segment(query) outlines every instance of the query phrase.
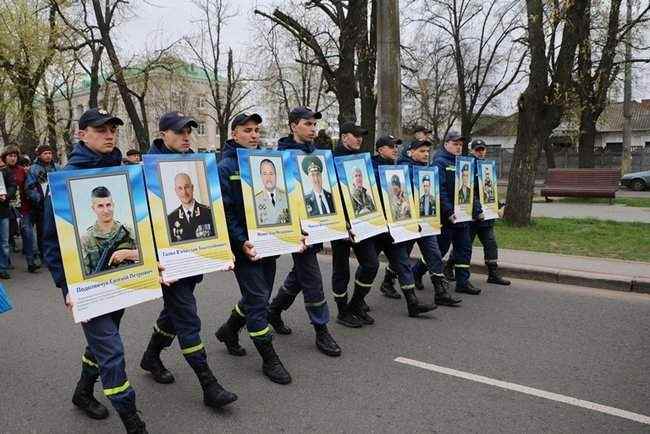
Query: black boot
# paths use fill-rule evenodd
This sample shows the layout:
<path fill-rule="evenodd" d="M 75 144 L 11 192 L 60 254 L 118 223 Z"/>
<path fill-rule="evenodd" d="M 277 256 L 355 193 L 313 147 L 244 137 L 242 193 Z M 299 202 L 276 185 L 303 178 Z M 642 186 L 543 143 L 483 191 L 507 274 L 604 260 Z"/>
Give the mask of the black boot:
<path fill-rule="evenodd" d="M 488 275 L 487 282 L 490 283 L 506 286 L 512 284 L 509 280 L 502 278 L 498 272 L 498 267 L 497 263 L 487 263 L 488 271 Z"/>
<path fill-rule="evenodd" d="M 341 355 L 341 349 L 336 342 L 329 332 L 326 325 L 319 326 L 315 325 L 314 327 L 316 332 L 316 345 L 319 350 L 323 353 L 329 356 L 333 357 L 337 357 Z"/>
<path fill-rule="evenodd" d="M 239 343 L 239 332 L 245 324 L 246 319 L 237 313 L 238 312 L 233 311 L 228 319 L 218 330 L 215 334 L 218 340 L 226 345 L 228 353 L 234 356 L 246 356 L 246 351 Z"/>
<path fill-rule="evenodd" d="M 167 384 L 174 383 L 175 379 L 171 372 L 164 366 L 160 358 L 161 351 L 172 343 L 171 342 L 172 338 L 165 336 L 154 330 L 148 345 L 142 357 L 140 364 L 141 368 L 151 373 L 155 381 L 162 384 Z"/>
<path fill-rule="evenodd" d="M 459 286 L 457 282 L 456 287 L 456 292 L 461 293 L 463 293 L 471 295 L 478 295 L 481 293 L 481 289 L 474 287 L 468 280 L 467 283 L 463 286 Z"/>
<path fill-rule="evenodd" d="M 437 305 L 450 306 L 455 306 L 459 304 L 462 300 L 454 297 L 449 293 L 448 288 L 448 283 L 446 279 L 442 276 L 435 276 L 435 275 L 431 277 L 434 288 L 435 294 L 435 302 Z"/>
<path fill-rule="evenodd" d="M 272 381 L 279 384 L 287 384 L 291 383 L 292 379 L 289 373 L 283 365 L 275 351 L 270 336 L 266 339 L 253 339 L 253 342 L 263 360 L 263 373 Z"/>
<path fill-rule="evenodd" d="M 141 420 L 137 411 L 134 411 L 129 413 L 119 413 L 120 418 L 124 425 L 127 434 L 148 434 L 145 423 Z"/>
<path fill-rule="evenodd" d="M 380 287 L 380 291 L 385 297 L 393 299 L 400 299 L 401 295 L 397 292 L 394 286 L 395 281 L 396 277 L 396 273 L 391 270 L 386 266 L 384 279 Z"/>
<path fill-rule="evenodd" d="M 403 291 L 407 304 L 408 313 L 409 317 L 418 317 L 420 313 L 425 313 L 436 309 L 436 306 L 432 304 L 423 304 L 418 301 L 413 289 L 403 289 Z"/>
<path fill-rule="evenodd" d="M 421 260 L 423 259 L 418 259 L 416 264 L 412 267 L 414 279 L 415 288 L 420 291 L 424 289 L 423 278 L 427 271 L 420 272 L 416 272 L 416 268 L 423 270 L 427 270 L 427 265 Z"/>
<path fill-rule="evenodd" d="M 364 308 L 365 301 L 364 303 L 365 296 L 369 293 L 370 287 L 365 287 L 355 283 L 355 287 L 353 295 L 348 306 L 348 311 L 355 315 L 356 317 L 360 319 L 361 323 L 367 325 L 371 325 L 375 323 L 375 320 L 367 312 Z"/>
<path fill-rule="evenodd" d="M 339 297 L 334 297 L 337 305 L 338 313 L 336 321 L 340 324 L 347 327 L 354 328 L 360 328 L 363 324 L 358 317 L 357 317 L 351 312 L 349 310 L 347 298 L 347 294 Z"/>
<path fill-rule="evenodd" d="M 90 374 L 82 370 L 81 378 L 79 380 L 75 389 L 72 399 L 73 404 L 85 412 L 86 415 L 93 419 L 104 419 L 109 416 L 109 412 L 106 407 L 95 399 L 93 394 L 94 390 L 94 385 L 100 375 L 96 374 Z"/>
<path fill-rule="evenodd" d="M 278 293 L 269 306 L 268 317 L 268 321 L 273 327 L 276 333 L 283 335 L 288 335 L 292 333 L 292 330 L 282 321 L 281 312 L 289 308 L 295 299 L 295 296 L 286 292 L 285 288 L 281 286 L 278 291 Z"/>
<path fill-rule="evenodd" d="M 445 266 L 443 271 L 445 278 L 449 281 L 455 281 L 454 262 L 451 258 L 446 261 Z"/>
<path fill-rule="evenodd" d="M 237 395 L 224 389 L 219 383 L 208 366 L 206 366 L 196 371 L 197 376 L 203 390 L 204 402 L 206 406 L 214 408 L 220 408 L 233 402 L 238 399 Z"/>

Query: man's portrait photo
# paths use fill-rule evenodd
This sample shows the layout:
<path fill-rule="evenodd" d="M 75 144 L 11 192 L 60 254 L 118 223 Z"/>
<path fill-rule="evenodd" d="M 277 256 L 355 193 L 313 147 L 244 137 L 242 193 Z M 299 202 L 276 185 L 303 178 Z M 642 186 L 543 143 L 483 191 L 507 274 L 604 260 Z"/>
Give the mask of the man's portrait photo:
<path fill-rule="evenodd" d="M 114 175 L 100 178 L 87 178 L 71 179 L 69 184 L 73 203 L 83 274 L 87 277 L 140 263 L 140 256 L 129 190 L 126 175 Z"/>
<path fill-rule="evenodd" d="M 393 221 L 397 221 L 406 220 L 411 218 L 411 210 L 409 201 L 406 195 L 404 181 L 402 172 L 392 171 L 386 171 L 386 176 L 389 187 L 388 196 L 389 207 Z"/>
<path fill-rule="evenodd" d="M 345 161 L 344 166 L 349 186 L 350 195 L 352 200 L 354 216 L 359 217 L 376 211 L 377 209 L 373 199 L 371 190 L 367 178 L 367 171 L 364 159 Z"/>
<path fill-rule="evenodd" d="M 471 200 L 471 196 L 470 175 L 470 170 L 469 163 L 464 163 L 461 167 L 461 171 L 460 176 L 461 184 L 458 188 L 458 200 L 459 204 L 469 204 Z"/>
<path fill-rule="evenodd" d="M 484 164 L 482 167 L 483 174 L 482 178 L 483 184 L 483 203 L 494 203 L 496 199 L 495 195 L 494 184 L 492 177 L 492 172 L 490 166 Z"/>
<path fill-rule="evenodd" d="M 325 163 L 323 156 L 314 155 L 298 156 L 298 161 L 301 168 L 301 177 L 304 195 L 304 200 L 308 215 L 312 217 L 326 215 L 335 213 L 335 207 Z"/>
<path fill-rule="evenodd" d="M 204 163 L 198 159 L 188 161 L 171 161 L 159 162 L 160 181 L 163 193 L 169 238 L 171 244 L 209 238 L 216 236 L 215 226 L 207 183 Z"/>
<path fill-rule="evenodd" d="M 253 181 L 254 207 L 258 226 L 268 226 L 291 223 L 290 217 L 286 187 L 282 165 L 281 157 L 265 157 L 255 156 L 250 158 L 251 174 Z"/>
<path fill-rule="evenodd" d="M 435 216 L 436 214 L 436 200 L 435 193 L 432 189 L 432 184 L 431 180 L 433 175 L 432 174 L 420 172 L 419 189 L 419 212 L 422 217 Z"/>

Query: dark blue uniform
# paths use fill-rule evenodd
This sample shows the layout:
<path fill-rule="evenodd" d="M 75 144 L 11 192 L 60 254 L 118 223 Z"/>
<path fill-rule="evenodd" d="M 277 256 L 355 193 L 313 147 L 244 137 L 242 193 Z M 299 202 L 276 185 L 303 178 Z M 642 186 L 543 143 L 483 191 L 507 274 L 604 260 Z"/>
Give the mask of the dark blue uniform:
<path fill-rule="evenodd" d="M 121 309 L 92 319 L 81 324 L 88 344 L 82 358 L 82 375 L 96 378 L 100 375 L 105 394 L 118 413 L 127 414 L 136 412 L 135 399 L 135 393 L 128 380 L 125 370 L 124 350 L 119 330 L 120 322 L 125 310 Z M 61 288 L 64 298 L 68 292 L 55 223 L 51 200 L 45 200 L 44 219 L 44 237 L 43 242 L 44 258 L 57 287 Z M 121 152 L 116 147 L 110 154 L 98 154 L 87 147 L 82 141 L 75 145 L 65 170 L 75 170 L 119 166 L 122 160 Z"/>
<path fill-rule="evenodd" d="M 289 308 L 299 293 L 303 292 L 304 304 L 311 323 L 315 326 L 325 326 L 329 321 L 329 310 L 324 296 L 321 272 L 318 261 L 317 254 L 322 248 L 322 244 L 315 244 L 307 248 L 304 252 L 292 254 L 294 264 L 273 301 L 270 308 L 274 314 Z M 295 150 L 310 154 L 316 149 L 312 143 L 297 143 L 291 135 L 280 139 L 278 143 L 278 151 Z"/>
<path fill-rule="evenodd" d="M 242 248 L 248 237 L 237 154 L 236 148 L 240 147 L 234 140 L 227 140 L 224 146 L 218 166 L 222 195 L 232 252 L 235 256 L 235 267 L 234 272 L 242 294 L 242 298 L 235 306 L 232 313 L 233 326 L 238 330 L 245 324 L 251 338 L 259 340 L 271 340 L 272 333 L 267 320 L 268 304 L 271 294 L 275 277 L 277 256 L 264 258 L 252 262 L 244 253 Z"/>
<path fill-rule="evenodd" d="M 442 147 L 434 156 L 433 164 L 437 166 L 439 171 L 440 189 L 441 220 L 442 226 L 441 233 L 438 237 L 438 243 L 442 257 L 446 254 L 453 243 L 453 260 L 455 267 L 457 289 L 467 287 L 470 275 L 470 265 L 472 249 L 470 237 L 469 222 L 452 223 L 450 219 L 454 212 L 455 170 L 456 156 L 450 153 Z M 480 209 L 479 203 L 475 209 Z"/>
<path fill-rule="evenodd" d="M 346 240 L 335 240 L 331 242 L 332 252 L 332 289 L 339 312 L 339 317 L 348 307 L 348 286 L 350 279 L 350 270 L 349 261 L 351 248 L 358 262 L 358 266 L 355 275 L 353 299 L 350 305 L 350 309 L 353 313 L 359 309 L 359 305 L 370 290 L 379 268 L 378 255 L 375 246 L 374 236 L 357 243 Z M 340 141 L 333 151 L 333 156 L 340 156 L 356 154 L 361 152 L 348 149 Z M 343 204 L 347 219 L 348 213 Z"/>
<path fill-rule="evenodd" d="M 161 348 L 155 348 L 159 355 L 160 349 L 169 347 L 177 335 L 181 352 L 193 370 L 200 372 L 207 368 L 207 356 L 200 336 L 201 328 L 201 321 L 197 313 L 197 305 L 194 291 L 197 284 L 202 281 L 203 276 L 199 275 L 180 279 L 168 286 L 162 285 L 164 306 L 154 326 L 154 337 L 152 338 Z M 177 152 L 166 147 L 161 139 L 155 139 L 147 154 L 176 154 Z M 187 153 L 194 153 L 191 149 Z"/>

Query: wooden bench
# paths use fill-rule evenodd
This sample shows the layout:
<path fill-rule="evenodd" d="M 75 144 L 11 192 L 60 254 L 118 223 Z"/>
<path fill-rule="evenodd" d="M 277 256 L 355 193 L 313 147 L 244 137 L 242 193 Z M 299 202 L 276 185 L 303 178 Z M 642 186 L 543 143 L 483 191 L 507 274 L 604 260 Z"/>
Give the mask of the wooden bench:
<path fill-rule="evenodd" d="M 618 169 L 549 169 L 545 180 L 545 184 L 541 191 L 541 195 L 545 197 L 548 202 L 550 197 L 580 197 L 609 198 L 612 205 L 616 192 L 619 188 L 620 172 Z"/>

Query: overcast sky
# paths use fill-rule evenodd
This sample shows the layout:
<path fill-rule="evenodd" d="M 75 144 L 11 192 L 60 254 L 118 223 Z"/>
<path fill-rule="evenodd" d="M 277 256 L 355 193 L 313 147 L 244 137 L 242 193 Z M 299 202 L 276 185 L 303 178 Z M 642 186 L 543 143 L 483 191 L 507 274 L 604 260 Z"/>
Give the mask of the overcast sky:
<path fill-rule="evenodd" d="M 193 23 L 201 14 L 191 0 L 138 0 L 132 3 L 136 5 L 135 10 L 136 17 L 121 25 L 115 33 L 118 38 L 120 47 L 130 54 L 135 54 L 145 52 L 146 48 L 153 49 L 159 48 L 186 35 L 194 33 L 196 25 Z M 245 50 L 252 40 L 252 29 L 251 18 L 255 7 L 268 10 L 275 4 L 282 4 L 282 0 L 239 0 L 230 2 L 232 12 L 238 12 L 227 24 L 223 38 L 224 46 L 231 46 L 235 52 Z M 645 64 L 636 64 L 635 69 L 635 75 L 637 79 L 634 90 L 634 99 L 650 98 L 650 74 L 645 73 L 650 67 Z"/>

